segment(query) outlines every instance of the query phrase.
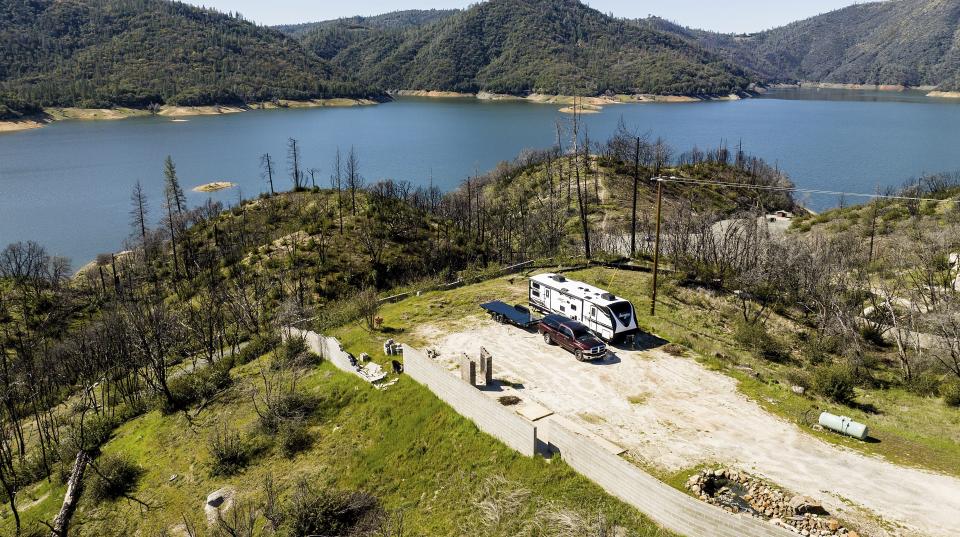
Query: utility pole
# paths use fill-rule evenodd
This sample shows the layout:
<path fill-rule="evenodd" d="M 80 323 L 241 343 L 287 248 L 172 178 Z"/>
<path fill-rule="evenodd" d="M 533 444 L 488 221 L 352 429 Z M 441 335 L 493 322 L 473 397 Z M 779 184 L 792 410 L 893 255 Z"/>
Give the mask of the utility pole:
<path fill-rule="evenodd" d="M 660 250 L 661 226 L 662 204 L 662 186 L 663 182 L 661 177 L 658 176 L 653 179 L 657 181 L 657 199 L 655 249 L 654 256 L 653 282 L 652 285 L 651 316 L 656 316 L 656 310 L 659 266 Z"/>
<path fill-rule="evenodd" d="M 639 176 L 640 143 L 641 141 L 640 137 L 636 137 L 636 143 L 634 169 L 633 193 L 632 208 L 631 231 L 631 246 L 630 255 L 631 259 L 636 259 L 636 233 L 637 211 L 637 203 Z"/>

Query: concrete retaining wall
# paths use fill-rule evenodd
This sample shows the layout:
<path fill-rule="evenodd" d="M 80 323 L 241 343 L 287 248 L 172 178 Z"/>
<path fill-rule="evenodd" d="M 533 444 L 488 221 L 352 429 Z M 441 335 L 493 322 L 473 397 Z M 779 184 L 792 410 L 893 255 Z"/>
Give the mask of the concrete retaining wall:
<path fill-rule="evenodd" d="M 526 420 L 460 379 L 421 352 L 404 344 L 403 351 L 404 372 L 419 383 L 424 385 L 463 416 L 475 423 L 479 429 L 497 438 L 523 455 L 534 456 L 536 449 L 536 428 L 533 423 Z"/>
<path fill-rule="evenodd" d="M 314 332 L 294 328 L 290 327 L 282 331 L 282 338 L 286 339 L 288 336 L 304 337 L 309 348 L 339 369 L 345 372 L 350 373 L 366 380 L 356 369 L 351 363 L 348 354 L 342 350 L 340 343 L 336 338 L 323 336 Z"/>
<path fill-rule="evenodd" d="M 559 452 L 563 460 L 575 470 L 600 486 L 609 493 L 631 505 L 665 528 L 682 535 L 693 537 L 707 536 L 716 537 L 797 537 L 794 532 L 745 515 L 735 515 L 691 497 L 663 483 L 622 458 L 606 451 L 590 439 L 569 430 L 556 422 L 551 421 L 541 426 L 541 440 L 548 436 L 550 445 Z"/>

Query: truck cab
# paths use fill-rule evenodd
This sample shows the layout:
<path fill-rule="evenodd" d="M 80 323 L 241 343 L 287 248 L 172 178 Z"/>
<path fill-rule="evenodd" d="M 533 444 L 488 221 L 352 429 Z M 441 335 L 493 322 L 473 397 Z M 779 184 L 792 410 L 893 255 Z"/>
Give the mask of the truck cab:
<path fill-rule="evenodd" d="M 559 315 L 553 314 L 542 318 L 538 325 L 538 331 L 542 336 L 546 344 L 556 344 L 573 354 L 578 361 L 600 360 L 605 358 L 607 354 L 607 347 L 600 339 L 593 335 L 587 327 L 581 323 Z"/>

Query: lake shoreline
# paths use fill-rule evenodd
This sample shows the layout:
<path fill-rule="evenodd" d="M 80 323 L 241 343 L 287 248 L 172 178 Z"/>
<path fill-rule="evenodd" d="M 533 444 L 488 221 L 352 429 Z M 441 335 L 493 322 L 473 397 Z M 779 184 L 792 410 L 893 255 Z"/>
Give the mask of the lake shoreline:
<path fill-rule="evenodd" d="M 77 120 L 86 121 L 110 121 L 138 117 L 156 116 L 174 118 L 232 114 L 260 110 L 292 108 L 321 108 L 325 107 L 338 108 L 375 105 L 381 103 L 371 99 L 333 98 L 298 101 L 290 100 L 281 100 L 273 102 L 252 103 L 244 106 L 228 105 L 187 106 L 164 105 L 155 111 L 144 109 L 122 107 L 94 109 L 71 107 L 61 107 L 45 109 L 43 113 L 14 120 L 0 120 L 0 133 L 11 133 L 41 128 L 55 121 Z"/>
<path fill-rule="evenodd" d="M 489 101 L 528 102 L 538 104 L 563 105 L 559 112 L 571 114 L 575 112 L 589 114 L 598 113 L 606 106 L 626 104 L 665 103 L 692 103 L 718 101 L 734 101 L 753 96 L 752 94 L 738 94 L 694 96 L 642 94 L 617 94 L 610 96 L 594 96 L 584 97 L 565 95 L 555 95 L 535 93 L 524 96 L 492 93 L 483 91 L 474 93 L 426 90 L 396 90 L 388 92 L 391 96 L 437 99 L 473 99 Z"/>
<path fill-rule="evenodd" d="M 925 93 L 927 97 L 945 99 L 960 99 L 960 91 L 948 91 L 938 90 L 936 86 L 875 85 L 867 84 L 832 83 L 824 82 L 813 82 L 805 81 L 794 84 L 775 84 L 768 86 L 771 89 L 817 89 L 863 91 L 897 92 L 916 91 Z"/>

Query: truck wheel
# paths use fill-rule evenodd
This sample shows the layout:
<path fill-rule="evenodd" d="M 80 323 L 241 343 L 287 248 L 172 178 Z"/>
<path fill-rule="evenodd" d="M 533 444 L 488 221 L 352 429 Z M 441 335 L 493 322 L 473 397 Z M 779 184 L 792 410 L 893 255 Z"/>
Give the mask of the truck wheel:
<path fill-rule="evenodd" d="M 552 345 L 553 343 L 549 333 L 544 333 L 543 336 L 544 342 L 548 345 Z"/>
<path fill-rule="evenodd" d="M 575 358 L 576 356 L 577 361 L 582 362 L 584 361 L 584 357 L 582 352 L 581 350 L 577 350 L 575 353 Z"/>

